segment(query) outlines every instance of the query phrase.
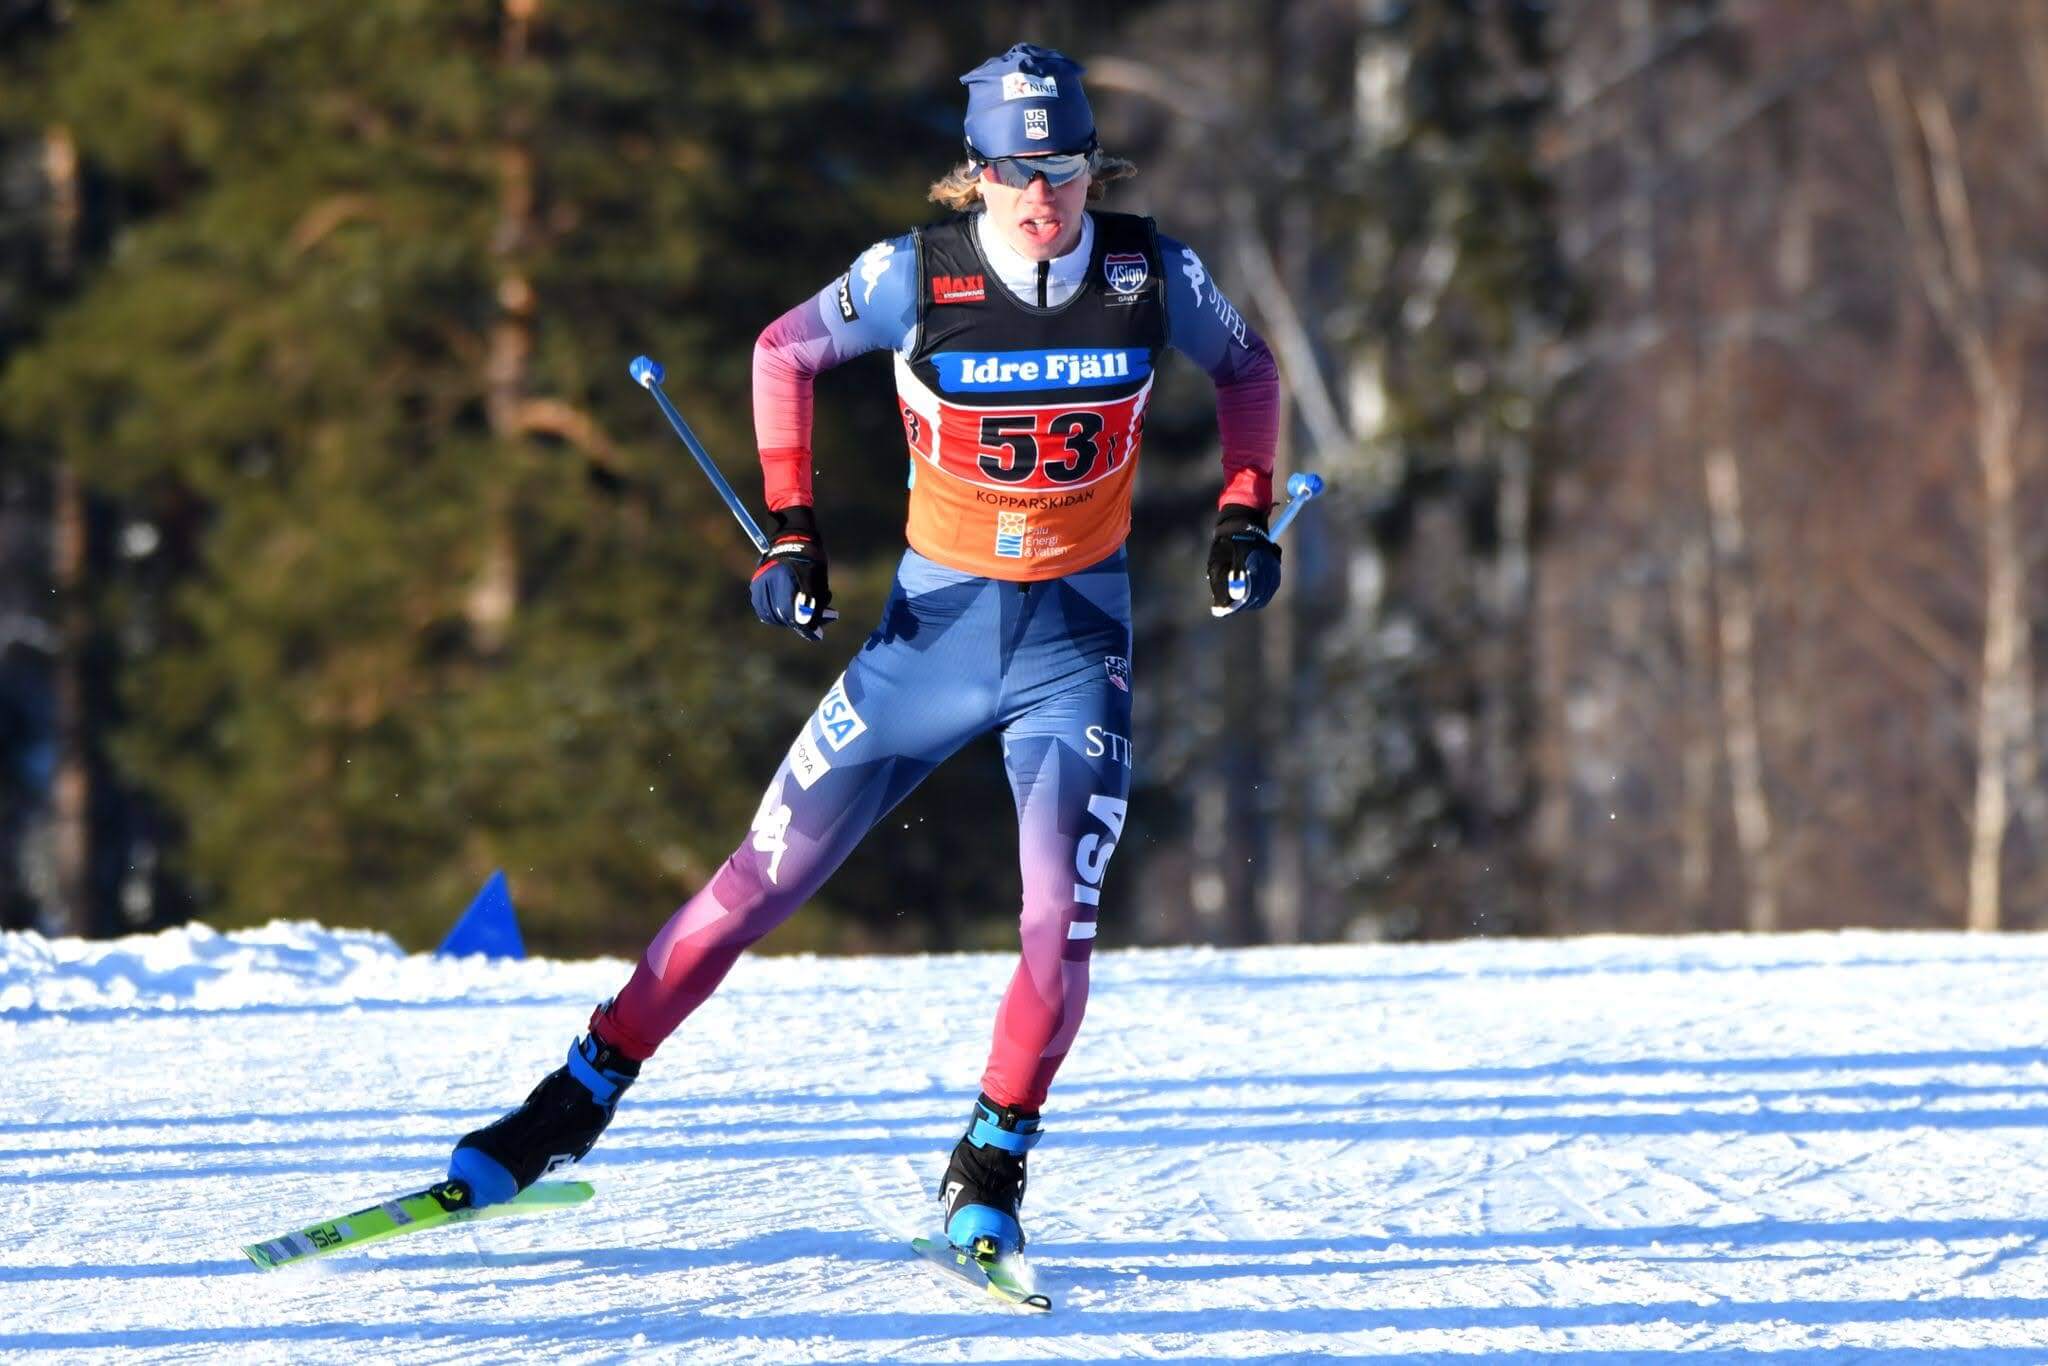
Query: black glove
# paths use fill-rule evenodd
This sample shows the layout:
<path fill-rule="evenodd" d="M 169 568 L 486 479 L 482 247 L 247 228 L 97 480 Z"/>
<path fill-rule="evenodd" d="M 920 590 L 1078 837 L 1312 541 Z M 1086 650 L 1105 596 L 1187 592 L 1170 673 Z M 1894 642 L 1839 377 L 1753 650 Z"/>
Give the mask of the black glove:
<path fill-rule="evenodd" d="M 811 641 L 821 641 L 824 626 L 838 616 L 827 610 L 831 601 L 826 554 L 817 528 L 814 510 L 806 505 L 794 505 L 771 515 L 776 523 L 750 583 L 750 595 L 758 618 L 766 624 L 790 628 Z"/>
<path fill-rule="evenodd" d="M 1206 569 L 1212 592 L 1212 616 L 1225 616 L 1241 610 L 1261 610 L 1273 597 L 1281 584 L 1281 548 L 1267 536 L 1268 515 L 1265 509 L 1227 503 L 1220 509 Z"/>

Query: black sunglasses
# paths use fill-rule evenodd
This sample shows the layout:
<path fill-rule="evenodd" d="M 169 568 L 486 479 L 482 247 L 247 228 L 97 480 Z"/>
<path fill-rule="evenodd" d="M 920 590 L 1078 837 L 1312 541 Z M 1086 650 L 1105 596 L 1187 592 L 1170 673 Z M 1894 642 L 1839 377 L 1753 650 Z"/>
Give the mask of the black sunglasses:
<path fill-rule="evenodd" d="M 1015 156 L 992 157 L 979 152 L 969 141 L 966 145 L 970 158 L 979 165 L 992 168 L 998 182 L 1012 189 L 1026 189 L 1034 178 L 1043 176 L 1051 188 L 1064 185 L 1084 173 L 1092 173 L 1099 167 L 1100 153 L 1095 145 L 1081 151 Z"/>

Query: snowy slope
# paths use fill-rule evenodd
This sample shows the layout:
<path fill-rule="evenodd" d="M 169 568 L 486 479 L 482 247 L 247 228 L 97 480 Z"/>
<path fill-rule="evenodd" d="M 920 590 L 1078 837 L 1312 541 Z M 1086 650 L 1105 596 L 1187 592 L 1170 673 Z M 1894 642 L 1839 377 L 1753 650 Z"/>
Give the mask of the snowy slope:
<path fill-rule="evenodd" d="M 226 937 L 196 929 L 106 944 L 0 937 L 0 1358 L 26 1360 L 1034 1361 L 1046 1358 L 1435 1361 L 1464 1355 L 1604 1361 L 2048 1362 L 2048 939 L 1877 934 L 1098 954 L 1090 1017 L 1055 1094 L 1026 1209 L 1037 1279 L 1060 1303 L 1048 1317 L 984 1307 L 902 1254 L 973 1092 L 1007 958 L 750 959 L 652 1065 L 589 1163 L 597 1200 L 569 1212 L 425 1233 L 342 1259 L 258 1274 L 236 1247 L 433 1178 L 454 1136 L 521 1097 L 625 972 L 622 962 L 454 964 L 403 955 L 381 936 L 281 925 Z"/>

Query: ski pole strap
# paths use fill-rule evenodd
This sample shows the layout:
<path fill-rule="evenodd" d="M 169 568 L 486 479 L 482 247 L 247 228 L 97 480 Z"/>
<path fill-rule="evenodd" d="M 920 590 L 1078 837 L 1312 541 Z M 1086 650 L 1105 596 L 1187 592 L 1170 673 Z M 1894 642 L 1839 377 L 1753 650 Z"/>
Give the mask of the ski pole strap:
<path fill-rule="evenodd" d="M 1010 1119 L 1013 1127 L 1004 1127 L 1000 1113 L 978 1101 L 975 1112 L 975 1121 L 969 1135 L 970 1141 L 977 1147 L 994 1147 L 1019 1155 L 1030 1152 L 1042 1136 L 1039 1118 L 1014 1116 Z"/>

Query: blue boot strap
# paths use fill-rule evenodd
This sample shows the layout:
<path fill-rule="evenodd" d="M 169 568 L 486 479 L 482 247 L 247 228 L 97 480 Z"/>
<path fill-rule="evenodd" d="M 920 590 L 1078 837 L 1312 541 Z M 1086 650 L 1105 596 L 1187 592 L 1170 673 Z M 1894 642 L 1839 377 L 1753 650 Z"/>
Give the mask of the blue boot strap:
<path fill-rule="evenodd" d="M 969 1134 L 970 1141 L 977 1147 L 995 1147 L 1011 1153 L 1021 1155 L 1030 1151 L 1042 1136 L 1035 1120 L 1020 1121 L 1033 1126 L 1028 1130 L 1006 1130 L 993 1120 L 985 1109 L 977 1107 L 974 1124 Z"/>
<path fill-rule="evenodd" d="M 608 1107 L 613 1104 L 624 1087 L 632 1079 L 598 1069 L 584 1052 L 586 1048 L 596 1051 L 596 1042 L 586 1037 L 576 1041 L 568 1053 L 567 1068 L 572 1076 L 588 1090 L 599 1105 Z"/>

